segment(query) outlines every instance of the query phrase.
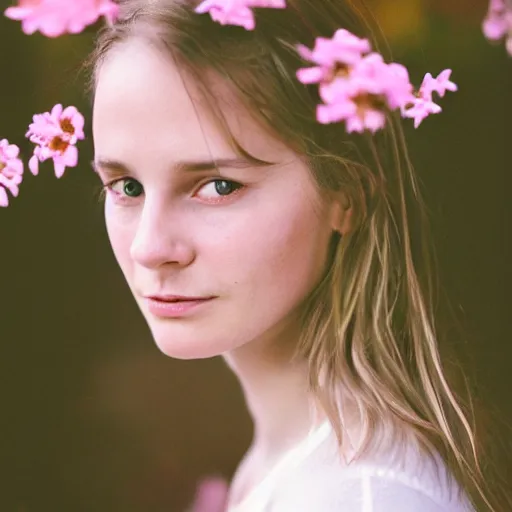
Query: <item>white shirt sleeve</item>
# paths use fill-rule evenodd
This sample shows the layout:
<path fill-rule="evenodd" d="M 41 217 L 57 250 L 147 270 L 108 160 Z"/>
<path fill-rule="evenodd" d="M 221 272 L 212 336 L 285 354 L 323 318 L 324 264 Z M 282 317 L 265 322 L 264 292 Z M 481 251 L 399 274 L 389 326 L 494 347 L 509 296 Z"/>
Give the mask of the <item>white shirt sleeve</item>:
<path fill-rule="evenodd" d="M 353 512 L 451 512 L 432 496 L 423 491 L 395 481 L 375 476 L 365 475 L 360 477 L 360 503 L 354 503 L 354 507 Z M 347 506 L 347 511 L 352 509 Z"/>
<path fill-rule="evenodd" d="M 459 501 L 456 495 L 448 499 L 429 491 L 392 478 L 364 473 L 341 479 L 335 489 L 331 484 L 327 488 L 318 486 L 307 489 L 301 489 L 294 497 L 290 496 L 279 502 L 269 509 L 272 512 L 418 512 L 471 512 L 472 510 Z"/>

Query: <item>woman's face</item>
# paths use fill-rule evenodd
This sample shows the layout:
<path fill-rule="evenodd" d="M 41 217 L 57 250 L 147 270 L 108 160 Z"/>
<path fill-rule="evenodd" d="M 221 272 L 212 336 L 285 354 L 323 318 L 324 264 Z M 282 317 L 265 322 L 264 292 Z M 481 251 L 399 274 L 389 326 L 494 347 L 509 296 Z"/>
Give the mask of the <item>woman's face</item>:
<path fill-rule="evenodd" d="M 307 169 L 290 150 L 262 130 L 241 107 L 224 109 L 233 133 L 243 147 L 258 158 L 277 163 L 268 167 L 257 167 L 238 156 L 201 103 L 193 88 L 166 56 L 141 41 L 133 40 L 113 49 L 99 71 L 93 122 L 96 167 L 101 179 L 108 187 L 105 209 L 106 224 L 113 251 L 135 298 L 161 351 L 170 356 L 184 359 L 211 357 L 248 344 L 284 336 L 294 324 L 299 306 L 321 277 L 325 268 L 329 243 L 340 211 L 335 202 L 320 201 Z M 218 169 L 211 165 L 212 158 L 218 162 Z"/>

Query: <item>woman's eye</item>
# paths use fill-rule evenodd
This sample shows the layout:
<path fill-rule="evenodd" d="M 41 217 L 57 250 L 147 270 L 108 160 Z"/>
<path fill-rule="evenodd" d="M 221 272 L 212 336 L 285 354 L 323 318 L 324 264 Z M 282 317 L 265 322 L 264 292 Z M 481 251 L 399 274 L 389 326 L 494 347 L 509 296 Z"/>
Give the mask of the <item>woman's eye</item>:
<path fill-rule="evenodd" d="M 137 180 L 130 178 L 125 178 L 116 181 L 106 187 L 113 191 L 118 196 L 133 198 L 139 197 L 143 192 L 143 187 Z"/>
<path fill-rule="evenodd" d="M 233 181 L 229 180 L 216 179 L 209 182 L 204 185 L 200 188 L 200 194 L 198 194 L 202 199 L 213 200 L 219 199 L 219 198 L 231 195 L 243 187 L 243 185 Z"/>

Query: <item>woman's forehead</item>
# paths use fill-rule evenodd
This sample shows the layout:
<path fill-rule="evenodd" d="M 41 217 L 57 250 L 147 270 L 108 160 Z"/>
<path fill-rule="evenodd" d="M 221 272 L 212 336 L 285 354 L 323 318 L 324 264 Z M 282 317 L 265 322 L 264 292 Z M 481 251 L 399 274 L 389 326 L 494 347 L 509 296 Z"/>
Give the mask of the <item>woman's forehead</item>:
<path fill-rule="evenodd" d="M 160 50 L 141 40 L 131 39 L 112 49 L 98 69 L 93 121 L 95 143 L 101 144 L 106 140 L 111 142 L 115 141 L 130 145 L 134 139 L 154 147 L 166 146 L 173 151 L 189 151 L 193 153 L 190 157 L 195 157 L 197 152 L 222 157 L 234 152 L 230 142 L 217 117 L 219 110 L 224 117 L 231 133 L 238 143 L 251 154 L 259 159 L 276 162 L 289 159 L 295 155 L 279 140 L 270 134 L 247 108 L 238 100 L 234 91 L 212 72 L 208 73 L 208 84 L 211 93 L 206 97 L 200 90 L 191 75 L 180 69 L 172 59 Z M 216 110 L 211 108 L 210 101 L 215 101 Z"/>

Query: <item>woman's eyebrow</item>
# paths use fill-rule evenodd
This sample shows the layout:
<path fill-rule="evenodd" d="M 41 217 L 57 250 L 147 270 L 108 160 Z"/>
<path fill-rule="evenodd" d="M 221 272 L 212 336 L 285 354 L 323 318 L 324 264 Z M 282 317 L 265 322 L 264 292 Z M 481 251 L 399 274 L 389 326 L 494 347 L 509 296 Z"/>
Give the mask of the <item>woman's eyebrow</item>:
<path fill-rule="evenodd" d="M 187 172 L 197 172 L 217 169 L 222 168 L 243 169 L 252 167 L 256 164 L 243 157 L 235 157 L 233 158 L 222 158 L 214 160 L 210 159 L 206 160 L 183 160 L 175 162 L 170 167 L 176 171 Z M 105 174 L 118 176 L 122 175 L 133 174 L 129 166 L 119 161 L 109 159 L 99 158 L 90 163 L 96 172 L 101 172 Z"/>
<path fill-rule="evenodd" d="M 92 160 L 91 165 L 94 171 L 98 174 L 104 174 L 110 177 L 119 177 L 124 176 L 130 173 L 129 168 L 125 165 L 119 162 L 113 160 L 103 159 Z"/>

